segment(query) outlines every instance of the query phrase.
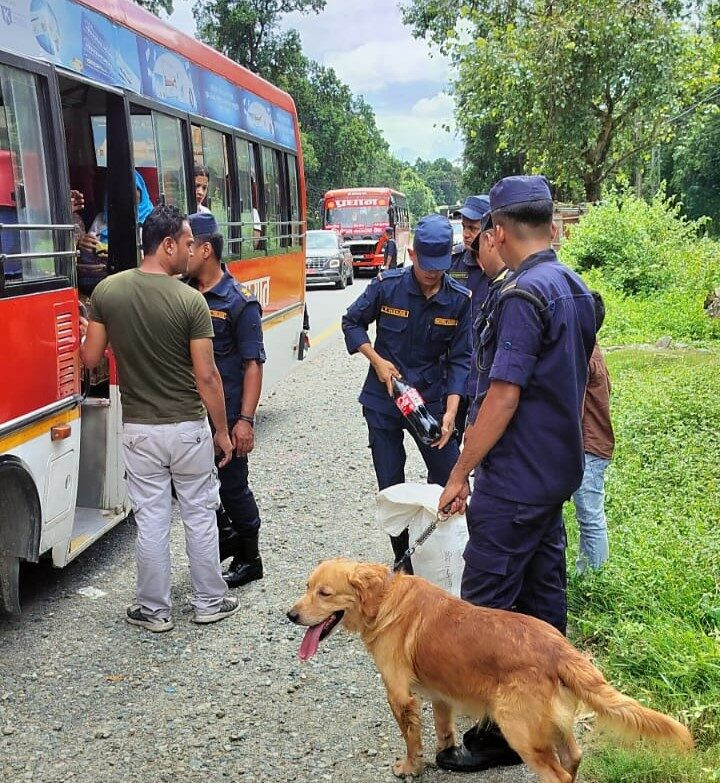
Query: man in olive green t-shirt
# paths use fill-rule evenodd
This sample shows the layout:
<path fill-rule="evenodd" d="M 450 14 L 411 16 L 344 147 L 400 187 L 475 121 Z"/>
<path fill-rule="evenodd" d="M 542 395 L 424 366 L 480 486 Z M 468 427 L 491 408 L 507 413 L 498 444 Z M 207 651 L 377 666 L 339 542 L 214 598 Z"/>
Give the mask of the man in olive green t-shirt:
<path fill-rule="evenodd" d="M 228 433 L 222 383 L 213 358 L 211 317 L 203 296 L 174 277 L 185 272 L 192 250 L 193 236 L 186 216 L 174 206 L 159 206 L 147 218 L 143 227 L 143 261 L 140 267 L 109 276 L 95 288 L 91 301 L 91 318 L 81 350 L 81 359 L 90 370 L 97 366 L 109 342 L 117 360 L 123 417 L 123 449 L 128 490 L 136 521 L 137 601 L 127 609 L 127 621 L 157 633 L 172 629 L 170 589 L 170 552 L 169 541 L 173 484 L 184 523 L 193 590 L 194 622 L 211 623 L 235 613 L 239 607 L 238 599 L 228 596 L 220 565 L 215 510 L 219 504 L 219 488 L 213 451 L 222 452 L 221 467 L 232 457 L 233 445 Z M 215 428 L 214 439 L 207 420 L 206 407 Z"/>

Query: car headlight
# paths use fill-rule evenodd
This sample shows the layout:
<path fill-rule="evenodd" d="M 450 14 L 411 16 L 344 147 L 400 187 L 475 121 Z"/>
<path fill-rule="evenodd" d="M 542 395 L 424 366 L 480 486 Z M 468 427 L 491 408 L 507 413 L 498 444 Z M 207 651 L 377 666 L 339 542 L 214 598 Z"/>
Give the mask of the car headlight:
<path fill-rule="evenodd" d="M 328 265 L 330 269 L 331 268 L 338 268 L 340 265 L 340 260 L 338 259 L 331 259 Z"/>

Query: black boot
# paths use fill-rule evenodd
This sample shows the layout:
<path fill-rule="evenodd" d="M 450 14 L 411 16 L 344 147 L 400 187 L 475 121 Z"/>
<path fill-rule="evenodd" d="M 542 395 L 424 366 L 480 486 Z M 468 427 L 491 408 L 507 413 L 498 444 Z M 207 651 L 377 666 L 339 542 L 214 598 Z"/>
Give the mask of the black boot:
<path fill-rule="evenodd" d="M 258 534 L 253 537 L 240 539 L 240 543 L 229 569 L 222 575 L 229 588 L 235 588 L 263 578 L 263 566 L 258 547 Z"/>
<path fill-rule="evenodd" d="M 221 562 L 234 555 L 240 550 L 242 540 L 240 534 L 233 528 L 232 523 L 225 509 L 221 506 L 216 512 L 219 538 L 219 549 Z"/>
<path fill-rule="evenodd" d="M 491 722 L 483 726 L 477 725 L 463 735 L 463 745 L 445 749 L 436 755 L 436 763 L 440 768 L 458 772 L 476 772 L 496 767 L 517 765 L 523 763 L 521 758 L 509 745 L 495 723 Z"/>

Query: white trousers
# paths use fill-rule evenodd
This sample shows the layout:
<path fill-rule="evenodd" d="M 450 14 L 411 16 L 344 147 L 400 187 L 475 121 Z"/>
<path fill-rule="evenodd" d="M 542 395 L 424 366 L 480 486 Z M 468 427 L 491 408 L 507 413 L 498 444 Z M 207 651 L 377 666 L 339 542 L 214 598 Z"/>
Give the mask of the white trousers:
<path fill-rule="evenodd" d="M 131 423 L 123 424 L 123 448 L 127 486 L 137 526 L 136 552 L 137 572 L 137 601 L 143 613 L 154 618 L 169 618 L 171 614 L 171 591 L 170 531 L 172 507 L 171 482 L 175 490 L 183 522 L 193 590 L 192 604 L 198 613 L 211 613 L 219 608 L 227 591 L 222 575 L 219 557 L 218 534 L 215 510 L 219 507 L 219 487 L 211 432 L 208 422 L 204 420 L 154 425 Z"/>

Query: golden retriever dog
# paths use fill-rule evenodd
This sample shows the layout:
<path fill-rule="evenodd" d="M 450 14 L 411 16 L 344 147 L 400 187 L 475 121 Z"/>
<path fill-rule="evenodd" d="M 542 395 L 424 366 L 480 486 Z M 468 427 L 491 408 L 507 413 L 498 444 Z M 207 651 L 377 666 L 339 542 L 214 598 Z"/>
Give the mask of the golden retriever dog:
<path fill-rule="evenodd" d="M 600 672 L 555 629 L 539 619 L 507 611 L 475 607 L 419 577 L 392 573 L 388 567 L 338 558 L 322 562 L 311 574 L 305 595 L 288 612 L 289 620 L 308 627 L 298 654 L 303 661 L 315 655 L 319 644 L 341 621 L 350 632 L 360 633 L 381 674 L 391 709 L 406 742 L 407 756 L 393 765 L 393 772 L 399 776 L 418 774 L 422 769 L 421 696 L 431 700 L 439 751 L 456 744 L 455 712 L 480 720 L 488 717 L 498 724 L 508 743 L 540 778 L 541 783 L 574 783 L 582 754 L 573 733 L 574 716 L 580 701 L 594 710 L 601 721 L 622 735 L 673 743 L 681 749 L 691 749 L 694 743 L 687 729 L 673 719 L 645 707 L 611 687 Z"/>

